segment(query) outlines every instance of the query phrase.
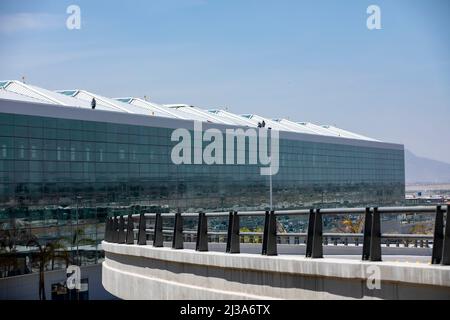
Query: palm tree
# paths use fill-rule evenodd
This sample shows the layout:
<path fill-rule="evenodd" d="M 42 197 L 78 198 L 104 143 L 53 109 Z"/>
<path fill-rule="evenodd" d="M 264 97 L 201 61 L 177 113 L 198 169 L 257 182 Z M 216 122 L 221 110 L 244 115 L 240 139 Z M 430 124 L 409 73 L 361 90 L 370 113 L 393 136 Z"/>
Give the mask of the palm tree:
<path fill-rule="evenodd" d="M 350 216 L 346 216 L 342 222 L 340 227 L 338 227 L 339 231 L 346 233 L 361 233 L 363 229 L 364 223 L 364 218 L 363 216 L 359 216 L 356 220 L 352 220 Z"/>
<path fill-rule="evenodd" d="M 429 225 L 425 223 L 416 223 L 416 224 L 411 227 L 410 226 L 409 233 L 414 234 L 432 234 L 433 230 L 432 226 Z"/>
<path fill-rule="evenodd" d="M 337 228 L 340 232 L 345 233 L 354 234 L 363 232 L 364 224 L 364 216 L 359 216 L 354 221 L 348 214 L 340 224 L 342 225 Z M 355 243 L 356 241 L 357 243 L 358 239 L 356 236 L 354 239 Z M 346 237 L 345 242 L 346 244 L 348 240 Z"/>
<path fill-rule="evenodd" d="M 240 229 L 240 233 L 249 232 L 251 232 L 251 230 L 247 227 L 241 227 Z M 241 237 L 243 243 L 249 242 L 250 240 L 250 236 L 246 236 L 248 235 Z"/>
<path fill-rule="evenodd" d="M 243 236 L 242 238 L 244 243 L 246 242 L 255 243 L 262 243 L 263 241 L 262 236 L 260 235 L 251 235 L 247 236 Z M 264 227 L 259 226 L 252 229 L 251 229 L 247 227 L 241 227 L 240 229 L 240 233 L 247 232 L 263 233 L 264 231 Z M 278 221 L 276 223 L 276 232 L 279 233 L 288 233 L 283 225 L 283 224 Z"/>
<path fill-rule="evenodd" d="M 18 259 L 17 246 L 24 246 L 31 240 L 36 239 L 31 233 L 24 222 L 20 220 L 14 218 L 9 222 L 5 222 L 0 224 L 0 265 L 3 270 L 7 270 L 7 272 L 11 272 L 15 273 L 19 269 L 18 264 Z"/>
<path fill-rule="evenodd" d="M 55 260 L 58 259 L 64 260 L 67 268 L 69 264 L 69 256 L 65 246 L 64 245 L 61 240 L 56 240 L 49 242 L 45 245 L 41 245 L 37 240 L 33 239 L 28 242 L 27 246 L 29 247 L 34 246 L 39 250 L 32 255 L 32 263 L 37 265 L 39 269 L 39 300 L 46 300 L 45 285 L 45 268 L 48 263 L 51 262 L 53 270 Z"/>

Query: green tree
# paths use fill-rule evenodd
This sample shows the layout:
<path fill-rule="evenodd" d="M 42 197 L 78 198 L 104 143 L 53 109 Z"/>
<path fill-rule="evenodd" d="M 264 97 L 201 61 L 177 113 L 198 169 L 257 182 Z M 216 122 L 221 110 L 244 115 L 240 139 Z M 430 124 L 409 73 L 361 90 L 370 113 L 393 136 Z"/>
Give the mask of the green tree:
<path fill-rule="evenodd" d="M 4 222 L 0 224 L 0 268 L 7 271 L 8 273 L 12 271 L 15 272 L 19 269 L 18 258 L 17 246 L 26 246 L 29 241 L 36 239 L 31 233 L 28 228 L 26 223 L 23 222 L 23 221 L 13 218 L 8 222 Z"/>
<path fill-rule="evenodd" d="M 423 223 L 416 223 L 410 228 L 409 233 L 412 234 L 432 234 L 433 230 L 433 229 L 430 225 Z"/>
<path fill-rule="evenodd" d="M 54 261 L 59 259 L 65 261 L 66 265 L 66 269 L 68 267 L 70 258 L 63 241 L 59 240 L 51 241 L 42 246 L 37 240 L 33 239 L 28 242 L 27 247 L 37 247 L 37 252 L 32 252 L 32 263 L 38 267 L 39 271 L 39 300 L 46 300 L 45 285 L 45 271 L 46 267 L 50 262 L 54 267 Z"/>
<path fill-rule="evenodd" d="M 248 232 L 252 232 L 251 231 L 249 228 L 245 227 L 241 227 L 240 229 L 240 233 Z M 245 243 L 250 241 L 250 236 L 246 235 L 245 234 L 242 238 L 242 241 Z"/>
<path fill-rule="evenodd" d="M 338 226 L 338 230 L 345 233 L 361 233 L 363 229 L 364 223 L 364 218 L 363 216 L 359 216 L 356 220 L 352 220 L 350 216 L 346 216 L 342 222 L 341 220 L 341 224 L 339 228 Z"/>

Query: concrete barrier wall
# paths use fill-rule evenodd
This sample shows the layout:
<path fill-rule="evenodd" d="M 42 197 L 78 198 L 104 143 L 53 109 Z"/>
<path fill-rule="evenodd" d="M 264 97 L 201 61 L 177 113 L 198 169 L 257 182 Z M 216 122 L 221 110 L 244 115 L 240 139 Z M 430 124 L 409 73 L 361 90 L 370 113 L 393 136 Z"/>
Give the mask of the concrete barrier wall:
<path fill-rule="evenodd" d="M 237 254 L 233 255 L 217 252 L 198 252 L 191 250 L 175 250 L 168 248 L 155 248 L 148 246 L 126 245 L 103 243 L 107 259 L 103 263 L 102 281 L 105 288 L 117 297 L 125 299 L 450 299 L 450 267 L 394 262 L 364 262 L 356 260 L 330 259 L 309 259 L 299 256 L 281 256 L 272 257 L 250 254 Z M 374 266 L 379 271 L 381 288 L 372 290 L 367 287 L 368 281 L 373 284 L 371 280 Z"/>

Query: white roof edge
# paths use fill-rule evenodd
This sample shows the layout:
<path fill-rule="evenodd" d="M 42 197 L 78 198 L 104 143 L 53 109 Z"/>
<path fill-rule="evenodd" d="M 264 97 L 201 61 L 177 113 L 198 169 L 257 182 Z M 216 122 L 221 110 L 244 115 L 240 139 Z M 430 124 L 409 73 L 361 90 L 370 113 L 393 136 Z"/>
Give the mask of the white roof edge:
<path fill-rule="evenodd" d="M 130 99 L 130 101 L 129 103 L 134 100 L 142 102 L 164 113 L 167 113 L 179 119 L 183 119 L 187 120 L 187 119 L 175 113 L 167 107 L 168 108 L 163 107 L 166 105 L 160 105 L 144 99 L 136 97 L 125 97 L 123 98 L 113 98 L 114 100 L 123 99 Z"/>
<path fill-rule="evenodd" d="M 198 116 L 201 121 L 215 122 L 223 124 L 235 125 L 235 123 L 231 122 L 228 120 L 222 119 L 218 116 L 204 109 L 192 105 L 184 104 L 164 104 L 163 106 L 168 108 L 175 109 L 188 114 L 192 114 Z M 190 119 L 193 120 L 195 119 Z"/>
<path fill-rule="evenodd" d="M 176 129 L 181 127 L 191 129 L 193 122 L 179 119 L 159 117 L 149 117 L 139 114 L 127 114 L 113 111 L 103 110 L 98 110 L 98 112 L 93 112 L 89 109 L 70 106 L 66 108 L 71 111 L 68 113 L 65 107 L 60 107 L 47 103 L 37 103 L 25 101 L 11 101 L 15 104 L 2 103 L 9 100 L 0 99 L 1 107 L 3 112 L 9 113 L 50 117 L 79 120 L 94 121 L 113 123 L 154 127 L 163 127 Z M 285 132 L 287 139 L 306 141 L 352 145 L 386 148 L 396 150 L 404 150 L 404 144 L 388 142 L 381 142 L 353 139 L 343 139 L 339 143 L 339 138 L 327 136 L 301 134 L 292 132 Z M 227 128 L 221 124 L 217 124 L 219 129 L 223 130 Z M 34 108 L 33 106 L 39 104 L 43 108 Z"/>
<path fill-rule="evenodd" d="M 120 100 L 127 99 L 131 100 L 133 99 L 137 99 L 137 98 L 129 96 L 126 96 L 122 97 L 118 97 L 112 98 L 110 99 L 116 100 Z"/>
<path fill-rule="evenodd" d="M 226 110 L 220 109 L 208 109 L 207 111 L 214 114 L 216 116 L 220 117 L 225 118 L 229 121 L 231 120 L 230 119 L 237 125 L 243 126 L 247 126 L 254 125 L 254 124 L 250 119 L 243 117 L 239 115 Z"/>
<path fill-rule="evenodd" d="M 310 122 L 298 122 L 298 124 L 303 125 L 311 129 L 323 134 L 327 135 L 340 137 L 341 135 L 331 130 L 327 129 L 320 125 L 315 124 Z"/>
<path fill-rule="evenodd" d="M 59 104 L 64 106 L 68 106 L 68 105 L 59 100 L 49 96 L 35 89 L 32 85 L 28 85 L 25 83 L 21 82 L 17 80 L 9 80 L 9 82 L 6 87 L 6 88 L 12 83 L 14 83 L 23 87 L 37 94 L 54 103 Z"/>
<path fill-rule="evenodd" d="M 313 123 L 309 122 L 297 122 L 282 118 L 273 120 L 286 125 L 286 126 L 290 126 L 295 130 L 297 126 L 301 126 L 299 133 L 303 131 L 301 130 L 309 131 L 308 134 L 328 135 L 343 138 L 363 140 L 381 142 L 381 141 L 362 135 L 343 129 L 341 129 L 335 126 L 329 125 L 317 125 Z"/>
<path fill-rule="evenodd" d="M 134 113 L 124 108 L 119 105 L 114 104 L 104 99 L 110 99 L 110 98 L 99 95 L 83 89 L 69 89 L 67 90 L 57 90 L 56 92 L 60 93 L 63 91 L 76 91 L 75 95 L 72 97 L 76 98 L 77 94 L 81 92 L 93 97 L 104 105 L 120 110 L 127 113 Z"/>
<path fill-rule="evenodd" d="M 62 92 L 64 92 L 73 91 L 75 94 L 70 96 L 71 97 L 72 97 L 77 93 L 81 90 L 78 89 L 68 89 L 64 90 L 53 90 L 56 92 L 62 94 Z"/>
<path fill-rule="evenodd" d="M 39 99 L 11 91 L 5 90 L 4 88 L 0 88 L 0 99 L 5 100 L 16 101 L 32 103 L 47 104 L 49 104 L 49 102 L 42 100 L 44 99 Z"/>
<path fill-rule="evenodd" d="M 378 140 L 331 125 L 319 125 L 309 122 L 298 122 L 282 118 L 277 119 L 273 119 L 254 114 L 236 114 L 229 111 L 221 109 L 220 107 L 208 110 L 188 104 L 158 104 L 144 99 L 131 96 L 120 98 L 111 98 L 99 95 L 83 89 L 49 90 L 42 88 L 16 80 L 0 80 L 3 84 L 2 89 L 6 92 L 10 92 L 22 97 L 24 101 L 35 99 L 45 103 L 54 104 L 62 106 L 85 107 L 84 104 L 80 105 L 72 105 L 68 98 L 86 102 L 88 97 L 95 98 L 102 105 L 112 111 L 121 111 L 128 114 L 147 114 L 148 109 L 144 106 L 131 104 L 132 100 L 137 100 L 155 109 L 154 113 L 158 112 L 184 120 L 195 120 L 196 118 L 200 120 L 220 124 L 241 126 L 255 124 L 259 121 L 265 120 L 268 126 L 276 130 L 289 132 L 304 133 L 327 136 L 384 143 L 383 141 Z M 72 90 L 74 95 L 63 95 L 62 92 L 67 92 Z M 129 102 L 118 101 L 118 99 L 130 99 Z M 8 90 L 8 87 L 12 84 L 16 84 L 12 88 Z M 83 93 L 84 95 L 77 98 L 78 93 Z M 302 130 L 299 126 L 307 128 L 309 130 Z M 183 108 L 187 109 L 183 112 L 181 112 Z M 244 115 L 249 115 L 252 117 L 247 117 Z M 180 111 L 176 111 L 179 107 Z"/>
<path fill-rule="evenodd" d="M 286 126 L 285 126 L 278 122 L 270 118 L 261 116 L 257 114 L 241 114 L 240 116 L 244 118 L 248 119 L 252 121 L 258 122 L 258 120 L 254 120 L 253 118 L 258 118 L 263 120 L 270 126 L 271 123 L 274 124 L 280 128 L 273 128 L 273 124 L 271 127 L 276 130 L 282 130 L 288 132 L 295 132 L 295 131 Z M 252 118 L 245 117 L 248 115 L 252 116 L 250 117 Z"/>
<path fill-rule="evenodd" d="M 163 106 L 170 108 L 175 108 L 190 107 L 194 107 L 193 105 L 185 104 L 163 104 Z"/>
<path fill-rule="evenodd" d="M 348 130 L 337 127 L 333 125 L 323 125 L 322 127 L 326 128 L 327 129 L 336 131 L 350 137 L 350 138 L 354 138 L 366 140 L 376 141 L 380 142 L 379 140 L 369 137 L 353 132 Z"/>
<path fill-rule="evenodd" d="M 282 118 L 280 119 L 275 119 L 273 120 L 291 128 L 292 126 L 292 130 L 302 133 L 309 134 L 319 135 L 323 135 L 324 134 L 319 131 L 315 130 L 312 128 L 305 126 L 302 125 L 298 123 L 287 119 Z"/>

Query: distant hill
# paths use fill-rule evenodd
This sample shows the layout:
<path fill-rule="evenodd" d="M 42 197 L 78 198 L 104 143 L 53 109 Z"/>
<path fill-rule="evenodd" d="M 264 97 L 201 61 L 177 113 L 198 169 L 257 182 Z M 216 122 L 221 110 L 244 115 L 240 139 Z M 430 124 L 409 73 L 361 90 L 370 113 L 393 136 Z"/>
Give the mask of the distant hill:
<path fill-rule="evenodd" d="M 450 164 L 443 162 L 417 156 L 408 150 L 405 150 L 405 165 L 406 183 L 450 183 Z"/>

